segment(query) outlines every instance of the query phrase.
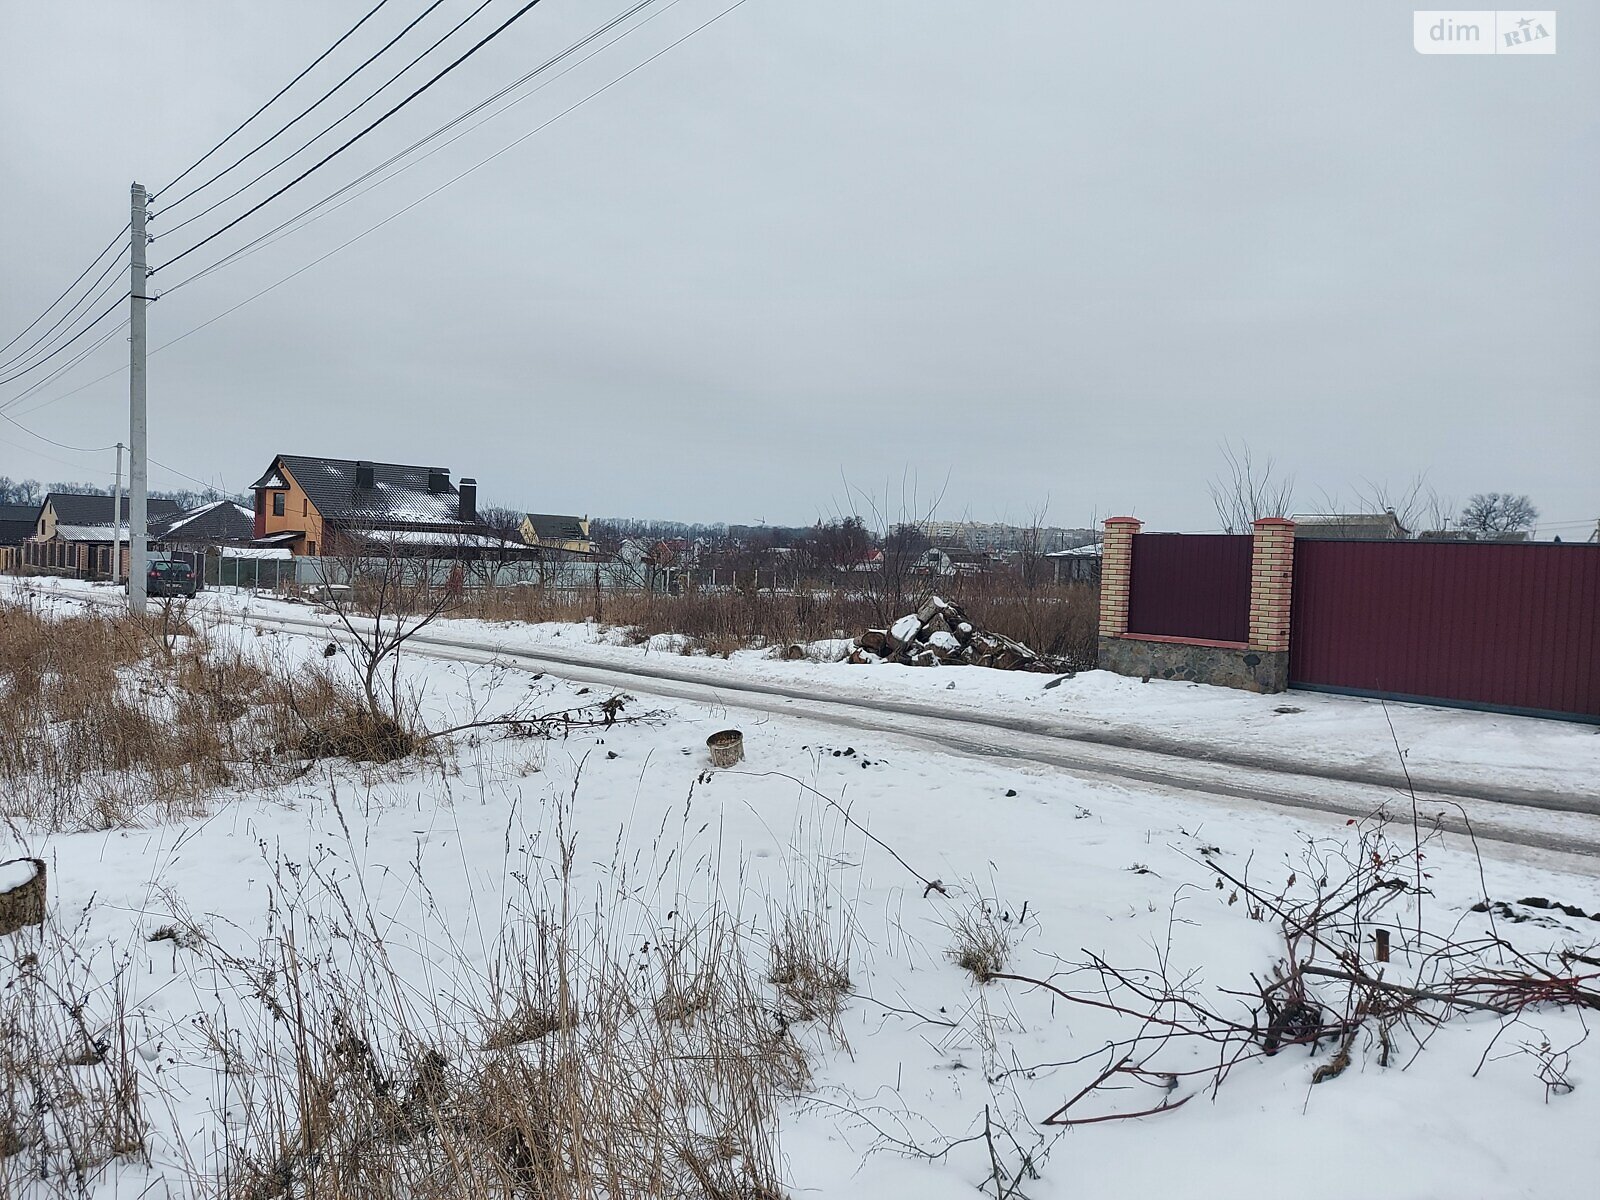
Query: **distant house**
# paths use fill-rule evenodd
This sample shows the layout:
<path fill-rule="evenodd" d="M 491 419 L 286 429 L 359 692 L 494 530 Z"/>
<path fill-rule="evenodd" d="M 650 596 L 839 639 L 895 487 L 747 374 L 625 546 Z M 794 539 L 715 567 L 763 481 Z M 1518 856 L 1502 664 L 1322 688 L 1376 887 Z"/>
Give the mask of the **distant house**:
<path fill-rule="evenodd" d="M 878 572 L 882 570 L 885 562 L 885 554 L 879 546 L 865 546 L 849 555 L 846 560 L 839 565 L 840 570 L 852 572 Z"/>
<path fill-rule="evenodd" d="M 231 500 L 217 500 L 184 512 L 161 526 L 154 536 L 162 546 L 191 549 L 231 546 L 247 546 L 254 540 L 254 523 L 252 509 Z"/>
<path fill-rule="evenodd" d="M 1058 583 L 1084 583 L 1095 584 L 1099 582 L 1103 547 L 1097 543 L 1049 553 L 1045 557 L 1051 564 L 1053 582 Z"/>
<path fill-rule="evenodd" d="M 35 531 L 40 505 L 34 504 L 0 504 L 0 570 L 13 570 L 20 564 L 23 544 Z"/>
<path fill-rule="evenodd" d="M 569 516 L 527 513 L 523 515 L 520 530 L 521 537 L 526 544 L 544 549 L 583 554 L 594 554 L 595 545 L 590 532 L 590 521 L 588 517 Z"/>
<path fill-rule="evenodd" d="M 1532 534 L 1526 530 L 1521 530 L 1492 533 L 1481 533 L 1477 531 L 1458 529 L 1430 530 L 1424 531 L 1417 536 L 1424 540 L 1474 542 L 1478 541 L 1502 543 L 1520 543 L 1534 541 Z"/>
<path fill-rule="evenodd" d="M 992 569 L 994 560 L 990 554 L 955 548 L 930 547 L 913 566 L 912 570 L 918 573 L 942 576 L 966 576 L 984 574 Z"/>
<path fill-rule="evenodd" d="M 1411 534 L 1400 522 L 1392 509 L 1379 513 L 1351 514 L 1318 514 L 1296 515 L 1291 518 L 1295 524 L 1296 539 L 1395 540 L 1410 538 Z"/>
<path fill-rule="evenodd" d="M 446 468 L 279 454 L 252 487 L 255 497 L 253 520 L 254 545 L 287 548 L 298 557 L 358 553 L 364 544 L 380 543 L 405 548 L 419 555 L 442 551 L 467 554 L 501 540 L 489 536 L 477 518 L 476 482 L 468 477 L 455 487 Z"/>
<path fill-rule="evenodd" d="M 18 546 L 35 532 L 40 508 L 40 504 L 0 504 L 0 546 Z"/>
<path fill-rule="evenodd" d="M 113 498 L 105 495 L 86 495 L 54 492 L 47 495 L 37 511 L 33 534 L 23 543 L 23 566 L 87 577 L 109 577 L 111 573 L 111 549 L 114 540 L 120 541 L 124 551 L 123 571 L 127 562 L 129 497 L 122 497 L 119 523 L 112 523 Z M 152 498 L 147 501 L 147 519 L 153 541 L 158 538 L 160 529 L 182 514 L 178 502 Z"/>

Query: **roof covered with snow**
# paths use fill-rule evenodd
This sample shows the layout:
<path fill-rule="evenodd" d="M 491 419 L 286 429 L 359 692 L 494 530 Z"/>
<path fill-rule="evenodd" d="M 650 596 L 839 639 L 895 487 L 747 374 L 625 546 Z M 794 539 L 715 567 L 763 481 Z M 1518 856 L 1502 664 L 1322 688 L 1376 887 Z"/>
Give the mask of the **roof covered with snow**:
<path fill-rule="evenodd" d="M 1047 553 L 1045 557 L 1055 558 L 1080 557 L 1101 557 L 1103 550 L 1103 545 L 1096 543 Z"/>
<path fill-rule="evenodd" d="M 284 470 L 305 492 L 324 519 L 355 524 L 458 524 L 460 497 L 445 468 L 281 454 L 253 488 L 284 486 L 281 474 Z M 370 469 L 370 487 L 364 480 Z"/>
<path fill-rule="evenodd" d="M 250 509 L 233 501 L 223 499 L 181 513 L 156 533 L 161 541 L 192 543 L 247 542 L 254 537 L 254 516 Z"/>

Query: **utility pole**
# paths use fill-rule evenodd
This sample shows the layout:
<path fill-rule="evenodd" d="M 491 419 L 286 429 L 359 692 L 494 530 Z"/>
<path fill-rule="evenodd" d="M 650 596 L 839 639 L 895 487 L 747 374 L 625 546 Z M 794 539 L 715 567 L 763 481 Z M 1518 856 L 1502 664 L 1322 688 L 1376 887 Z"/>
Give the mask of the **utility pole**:
<path fill-rule="evenodd" d="M 125 446 L 119 441 L 116 445 L 116 460 L 114 493 L 112 558 L 110 566 L 110 574 L 113 585 L 121 581 L 122 510 L 122 453 Z"/>
<path fill-rule="evenodd" d="M 142 185 L 136 182 L 132 186 L 130 293 L 130 395 L 129 607 L 134 614 L 145 614 L 147 597 L 146 584 L 148 546 L 146 378 L 146 213 L 147 195 Z"/>

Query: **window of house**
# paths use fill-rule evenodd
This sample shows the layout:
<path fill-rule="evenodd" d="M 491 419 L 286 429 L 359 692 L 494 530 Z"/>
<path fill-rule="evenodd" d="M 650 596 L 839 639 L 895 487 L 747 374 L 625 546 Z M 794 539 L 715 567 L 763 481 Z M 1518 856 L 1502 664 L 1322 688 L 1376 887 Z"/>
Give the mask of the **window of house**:
<path fill-rule="evenodd" d="M 274 493 L 272 500 L 274 516 L 281 516 L 285 515 L 285 497 L 284 493 Z"/>
<path fill-rule="evenodd" d="M 313 541 L 308 541 L 307 546 L 307 554 L 314 557 L 317 555 L 317 542 Z"/>
<path fill-rule="evenodd" d="M 308 515 L 308 498 L 302 498 L 302 516 Z"/>

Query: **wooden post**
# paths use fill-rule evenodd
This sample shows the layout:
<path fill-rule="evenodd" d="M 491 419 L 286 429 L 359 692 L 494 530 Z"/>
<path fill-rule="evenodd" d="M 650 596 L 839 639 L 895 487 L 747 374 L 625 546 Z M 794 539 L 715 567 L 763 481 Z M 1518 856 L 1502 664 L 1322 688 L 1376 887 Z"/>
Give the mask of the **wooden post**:
<path fill-rule="evenodd" d="M 1375 936 L 1376 940 L 1376 962 L 1381 963 L 1386 963 L 1390 961 L 1390 932 L 1386 929 L 1378 929 Z"/>

